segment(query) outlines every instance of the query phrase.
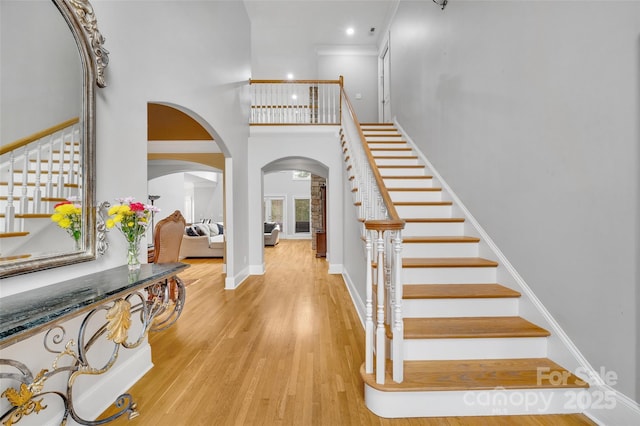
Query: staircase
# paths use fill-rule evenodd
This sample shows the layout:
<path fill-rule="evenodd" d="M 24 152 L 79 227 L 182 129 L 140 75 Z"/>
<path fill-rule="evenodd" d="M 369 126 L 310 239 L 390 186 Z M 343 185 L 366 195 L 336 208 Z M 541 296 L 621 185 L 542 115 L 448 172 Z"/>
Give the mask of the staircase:
<path fill-rule="evenodd" d="M 0 263 L 29 258 L 51 250 L 60 250 L 56 247 L 57 241 L 52 241 L 53 247 L 45 247 L 47 239 L 35 237 L 46 229 L 57 227 L 50 220 L 54 205 L 71 197 L 80 196 L 82 179 L 81 172 L 80 124 L 78 118 L 73 118 L 6 145 L 0 149 Z"/>
<path fill-rule="evenodd" d="M 415 417 L 528 415 L 553 414 L 553 424 L 592 424 L 571 401 L 587 390 L 588 384 L 547 357 L 550 332 L 520 315 L 519 291 L 500 284 L 498 274 L 498 262 L 480 256 L 480 237 L 467 234 L 471 229 L 454 204 L 400 133 L 390 124 L 365 124 L 361 129 L 375 164 L 399 216 L 406 223 L 402 233 L 402 340 L 401 347 L 403 374 L 401 382 L 394 381 L 392 359 L 387 359 L 384 380 L 376 379 L 376 371 L 367 373 L 364 364 L 360 370 L 365 387 L 365 401 L 369 409 L 381 417 Z M 354 194 L 361 190 L 353 174 L 352 154 L 343 135 L 343 151 Z M 391 314 L 386 313 L 386 353 L 394 344 Z M 361 214 L 363 200 L 359 198 L 354 201 Z M 378 266 L 373 256 L 373 277 Z M 384 303 L 391 304 L 392 295 Z"/>

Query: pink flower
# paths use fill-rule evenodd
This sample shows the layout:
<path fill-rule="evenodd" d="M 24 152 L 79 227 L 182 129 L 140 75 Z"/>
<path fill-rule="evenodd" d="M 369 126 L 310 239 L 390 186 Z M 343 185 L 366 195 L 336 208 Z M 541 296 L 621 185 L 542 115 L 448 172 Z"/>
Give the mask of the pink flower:
<path fill-rule="evenodd" d="M 132 202 L 130 205 L 130 209 L 135 212 L 144 211 L 145 209 L 145 205 L 139 202 Z"/>

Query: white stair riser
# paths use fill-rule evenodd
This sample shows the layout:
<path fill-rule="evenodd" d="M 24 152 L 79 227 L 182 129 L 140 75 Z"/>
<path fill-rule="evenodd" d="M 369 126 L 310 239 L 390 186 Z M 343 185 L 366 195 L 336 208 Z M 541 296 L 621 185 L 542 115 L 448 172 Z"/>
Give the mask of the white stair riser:
<path fill-rule="evenodd" d="M 547 356 L 547 337 L 526 337 L 524 338 L 468 338 L 446 339 L 404 339 L 403 352 L 404 360 L 449 360 L 482 359 L 523 358 L 543 358 Z"/>
<path fill-rule="evenodd" d="M 441 267 L 435 268 L 431 268 L 403 268 L 402 272 L 404 284 L 457 284 L 489 283 L 496 282 L 496 267 L 461 267 L 455 268 Z"/>
<path fill-rule="evenodd" d="M 402 314 L 404 318 L 439 317 L 460 317 L 471 316 L 475 317 L 494 316 L 518 316 L 518 298 L 482 298 L 468 299 L 464 299 L 403 299 L 402 304 Z"/>
<path fill-rule="evenodd" d="M 408 243 L 404 242 L 402 248 L 402 257 L 477 257 L 479 252 L 479 243 Z"/>
<path fill-rule="evenodd" d="M 442 222 L 430 223 L 420 222 L 416 223 L 412 222 L 406 222 L 404 230 L 402 234 L 405 236 L 459 236 L 463 235 L 464 226 L 464 222 Z"/>
<path fill-rule="evenodd" d="M 442 191 L 438 190 L 439 191 L 389 191 L 390 196 L 393 202 L 399 202 L 422 201 L 442 201 Z"/>
<path fill-rule="evenodd" d="M 401 218 L 448 218 L 452 216 L 452 205 L 397 205 L 395 207 Z"/>
<path fill-rule="evenodd" d="M 376 149 L 383 148 L 392 148 L 390 149 L 399 148 L 405 148 L 410 147 L 405 143 L 407 142 L 399 141 L 393 141 L 389 142 L 389 139 L 384 139 L 383 141 L 379 142 L 370 143 L 368 144 L 370 148 L 378 148 Z"/>
<path fill-rule="evenodd" d="M 369 126 L 365 124 L 361 126 L 363 131 L 365 134 L 370 133 L 368 134 L 374 133 L 378 131 L 393 131 L 398 132 L 396 128 L 392 125 L 381 125 Z"/>
<path fill-rule="evenodd" d="M 374 151 L 370 154 L 373 154 L 373 158 L 384 157 L 408 157 L 406 158 L 399 158 L 402 160 L 406 160 L 406 159 L 415 157 L 414 151 L 397 151 L 393 149 L 381 151 L 377 150 Z"/>
<path fill-rule="evenodd" d="M 552 414 L 571 414 L 581 411 L 576 409 L 574 401 L 587 400 L 579 395 L 589 390 L 560 388 L 536 389 L 519 389 L 507 390 L 499 388 L 490 390 L 468 391 L 406 392 L 384 392 L 374 389 L 365 383 L 365 404 L 372 412 L 381 417 L 392 418 L 466 416 L 527 415 Z"/>
<path fill-rule="evenodd" d="M 383 165 L 390 165 L 394 166 L 396 165 L 400 167 L 408 165 L 419 165 L 420 163 L 417 158 L 413 158 L 407 157 L 409 158 L 374 158 L 375 162 L 378 166 Z"/>
<path fill-rule="evenodd" d="M 389 176 L 425 176 L 425 167 L 416 168 L 396 167 L 390 167 L 388 168 L 380 168 L 379 171 L 382 176 L 388 175 Z"/>
<path fill-rule="evenodd" d="M 387 189 L 392 188 L 429 188 L 433 187 L 433 179 L 426 179 L 422 178 L 414 179 L 416 178 L 394 179 L 386 179 L 383 177 L 384 182 Z"/>
<path fill-rule="evenodd" d="M 370 132 L 372 133 L 367 132 L 367 134 L 365 134 L 365 138 L 368 143 L 373 142 L 400 141 L 405 142 L 401 135 L 396 132 Z"/>

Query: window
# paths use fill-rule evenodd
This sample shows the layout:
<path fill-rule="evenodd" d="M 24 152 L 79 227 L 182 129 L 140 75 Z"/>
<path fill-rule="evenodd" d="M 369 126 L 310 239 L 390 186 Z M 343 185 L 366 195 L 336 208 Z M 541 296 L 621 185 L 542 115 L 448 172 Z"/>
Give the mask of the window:
<path fill-rule="evenodd" d="M 295 233 L 310 233 L 310 198 L 295 198 Z"/>
<path fill-rule="evenodd" d="M 294 170 L 293 173 L 293 180 L 310 180 L 311 178 L 311 173 L 307 171 Z"/>

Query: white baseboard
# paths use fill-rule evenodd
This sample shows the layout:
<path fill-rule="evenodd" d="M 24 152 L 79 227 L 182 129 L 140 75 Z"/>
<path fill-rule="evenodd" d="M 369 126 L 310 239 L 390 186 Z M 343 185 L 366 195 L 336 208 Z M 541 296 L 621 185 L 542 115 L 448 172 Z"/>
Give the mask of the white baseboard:
<path fill-rule="evenodd" d="M 640 425 L 640 404 L 609 386 L 603 385 L 601 386 L 591 386 L 588 390 L 590 397 L 579 402 L 584 407 L 584 414 L 600 425 Z"/>
<path fill-rule="evenodd" d="M 346 284 L 347 289 L 355 307 L 363 329 L 364 329 L 365 308 L 365 304 L 360 297 L 347 271 L 343 271 L 342 274 L 344 280 Z"/>
<path fill-rule="evenodd" d="M 245 268 L 234 276 L 227 276 L 225 279 L 225 290 L 234 290 L 240 286 L 249 276 L 249 268 Z"/>
<path fill-rule="evenodd" d="M 331 274 L 342 274 L 344 269 L 342 264 L 337 264 L 329 263 L 328 273 Z"/>

